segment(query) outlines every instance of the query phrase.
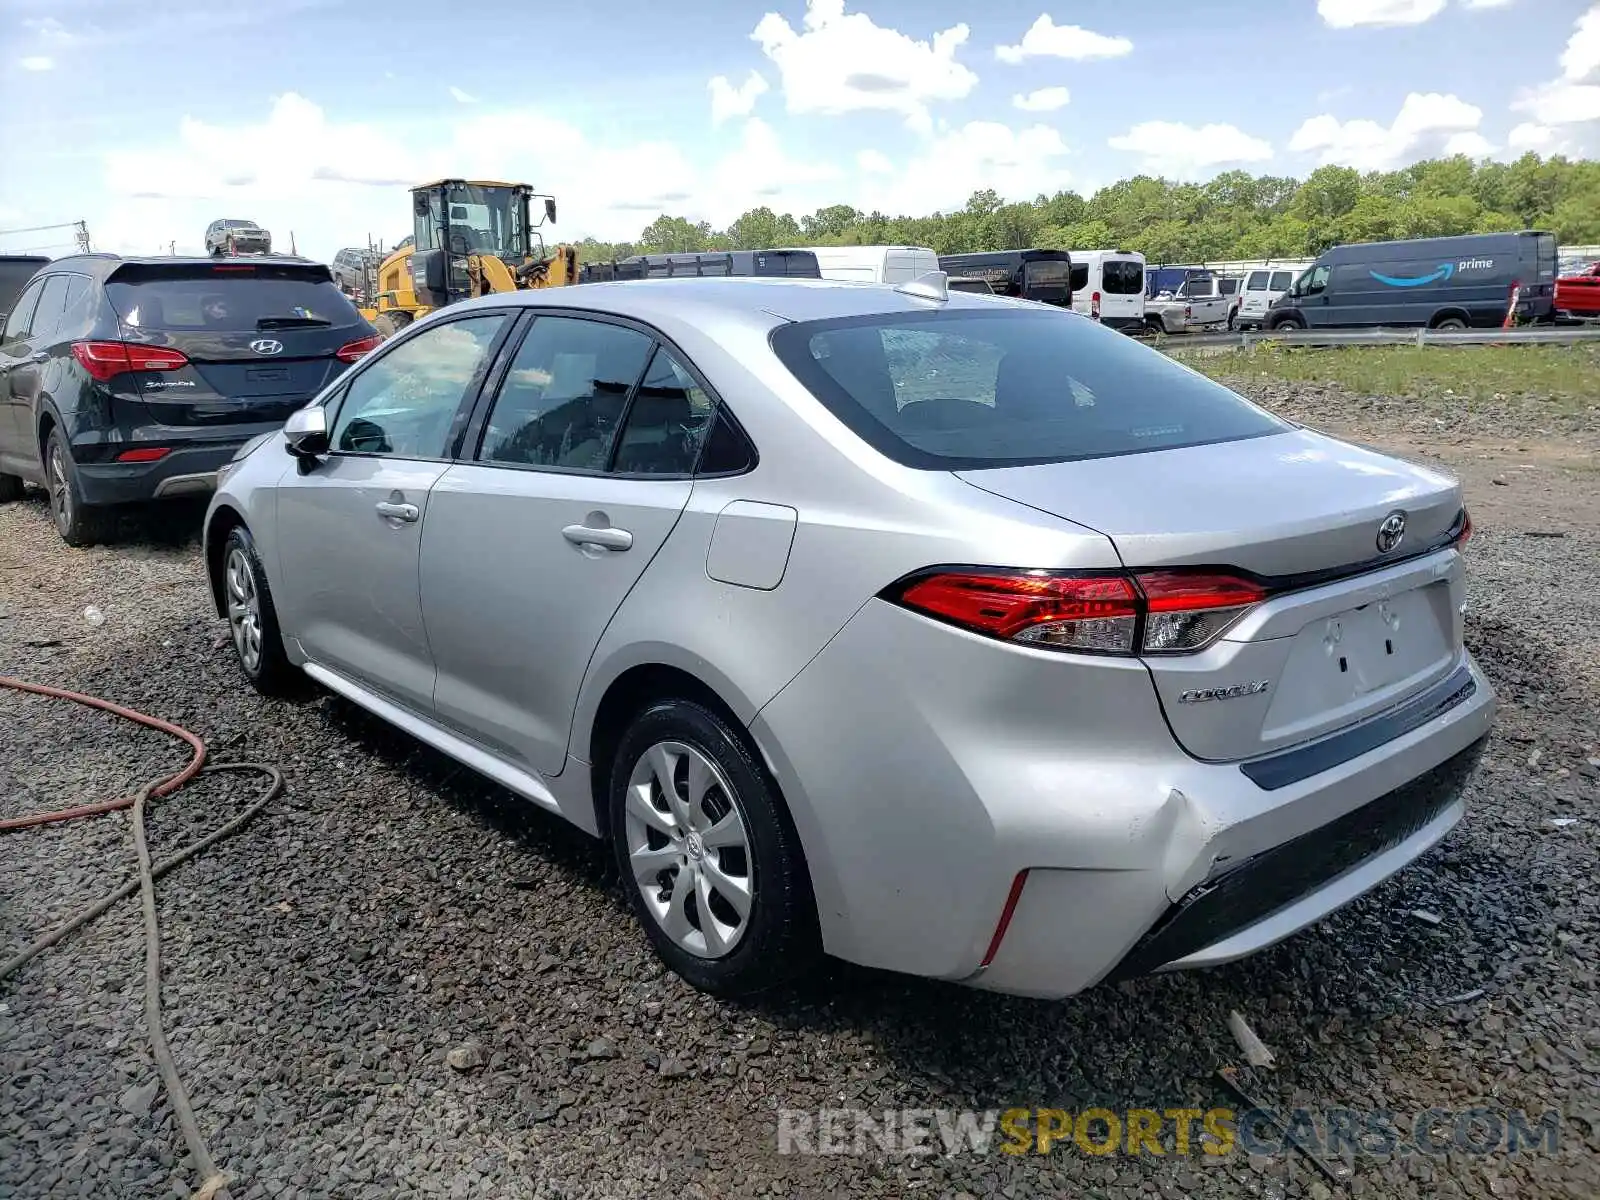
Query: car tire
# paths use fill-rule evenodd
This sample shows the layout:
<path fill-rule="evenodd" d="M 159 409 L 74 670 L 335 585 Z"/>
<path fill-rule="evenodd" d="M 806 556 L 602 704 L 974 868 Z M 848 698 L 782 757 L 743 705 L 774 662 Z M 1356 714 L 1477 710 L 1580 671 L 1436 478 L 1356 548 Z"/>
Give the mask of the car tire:
<path fill-rule="evenodd" d="M 223 548 L 222 589 L 229 622 L 230 639 L 239 668 L 257 692 L 270 697 L 294 696 L 306 688 L 306 676 L 287 659 L 268 579 L 248 527 L 239 524 L 230 531 Z"/>
<path fill-rule="evenodd" d="M 402 310 L 391 310 L 378 313 L 372 323 L 374 327 L 385 340 L 397 334 L 412 322 L 413 318 L 411 314 Z"/>
<path fill-rule="evenodd" d="M 115 514 L 107 509 L 87 505 L 83 500 L 76 467 L 61 431 L 57 429 L 51 431 L 46 443 L 44 464 L 52 518 L 60 536 L 67 545 L 80 548 L 91 546 L 110 539 L 115 527 Z"/>
<path fill-rule="evenodd" d="M 1275 320 L 1270 327 L 1274 331 L 1303 331 L 1306 327 L 1304 321 L 1296 317 L 1288 317 Z"/>
<path fill-rule="evenodd" d="M 1466 331 L 1469 327 L 1466 321 L 1461 318 L 1452 316 L 1441 319 L 1434 324 L 1433 328 L 1438 331 L 1451 331 L 1455 332 Z"/>
<path fill-rule="evenodd" d="M 798 839 L 773 782 L 744 739 L 718 714 L 691 700 L 665 700 L 650 705 L 635 718 L 618 745 L 609 780 L 610 830 L 623 890 L 661 961 L 694 987 L 716 996 L 745 995 L 780 985 L 806 969 L 820 955 L 814 900 Z M 668 800 L 662 776 L 671 776 L 673 799 Z"/>
<path fill-rule="evenodd" d="M 22 497 L 24 485 L 20 477 L 0 473 L 0 503 L 8 503 L 16 501 Z"/>

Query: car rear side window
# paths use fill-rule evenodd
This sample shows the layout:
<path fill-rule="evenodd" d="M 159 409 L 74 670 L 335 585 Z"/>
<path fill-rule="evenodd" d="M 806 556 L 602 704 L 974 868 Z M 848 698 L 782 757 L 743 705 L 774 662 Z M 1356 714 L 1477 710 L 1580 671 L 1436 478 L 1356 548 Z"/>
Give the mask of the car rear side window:
<path fill-rule="evenodd" d="M 789 324 L 775 331 L 771 341 L 778 357 L 830 411 L 877 450 L 903 465 L 930 470 L 967 470 L 1103 457 L 1235 440 L 1280 432 L 1288 427 L 1227 389 L 1112 330 L 1068 313 L 950 309 L 929 313 L 906 313 Z"/>
<path fill-rule="evenodd" d="M 536 320 L 518 348 L 488 417 L 480 457 L 482 461 L 573 470 L 600 471 L 606 469 L 628 397 L 643 373 L 655 342 L 649 336 L 624 326 L 578 318 L 542 316 Z"/>
<path fill-rule="evenodd" d="M 613 465 L 615 472 L 635 474 L 689 474 L 694 470 L 715 406 L 709 395 L 665 347 L 658 346 L 644 377 L 631 400 Z"/>
<path fill-rule="evenodd" d="M 1279 271 L 1272 274 L 1271 279 L 1270 290 L 1275 291 L 1286 292 L 1292 288 L 1294 276 L 1292 271 Z"/>
<path fill-rule="evenodd" d="M 1136 261 L 1122 259 L 1120 260 L 1106 260 L 1102 265 L 1103 288 L 1106 293 L 1114 295 L 1138 295 L 1144 290 L 1144 266 Z"/>
<path fill-rule="evenodd" d="M 155 267 L 118 271 L 107 286 L 108 297 L 123 323 L 134 328 L 173 332 L 190 331 L 244 332 L 301 327 L 343 327 L 359 325 L 361 318 L 347 297 L 334 285 L 325 268 L 308 269 L 251 264 L 227 264 L 214 266 Z"/>
<path fill-rule="evenodd" d="M 35 342 L 52 340 L 59 327 L 70 282 L 70 276 L 57 274 L 47 278 L 36 310 L 30 325 L 29 338 Z"/>
<path fill-rule="evenodd" d="M 355 376 L 344 396 L 330 436 L 334 449 L 345 453 L 419 459 L 446 458 L 465 397 L 481 382 L 492 348 L 507 318 L 501 312 L 451 321 L 420 330 L 382 355 Z"/>
<path fill-rule="evenodd" d="M 1245 290 L 1250 291 L 1268 290 L 1269 285 L 1270 273 L 1266 271 L 1255 271 L 1250 273 L 1246 281 Z"/>

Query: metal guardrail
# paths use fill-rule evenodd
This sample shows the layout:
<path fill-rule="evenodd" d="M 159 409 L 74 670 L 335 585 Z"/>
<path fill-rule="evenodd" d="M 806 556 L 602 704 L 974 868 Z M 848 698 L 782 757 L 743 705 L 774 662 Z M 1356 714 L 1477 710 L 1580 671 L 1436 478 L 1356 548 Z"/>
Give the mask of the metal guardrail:
<path fill-rule="evenodd" d="M 1410 329 L 1374 328 L 1277 331 L 1240 331 L 1186 335 L 1157 335 L 1150 343 L 1161 350 L 1215 347 L 1245 348 L 1272 343 L 1294 346 L 1329 347 L 1333 346 L 1563 344 L 1600 343 L 1600 326 L 1552 327 L 1443 331 L 1424 328 Z"/>

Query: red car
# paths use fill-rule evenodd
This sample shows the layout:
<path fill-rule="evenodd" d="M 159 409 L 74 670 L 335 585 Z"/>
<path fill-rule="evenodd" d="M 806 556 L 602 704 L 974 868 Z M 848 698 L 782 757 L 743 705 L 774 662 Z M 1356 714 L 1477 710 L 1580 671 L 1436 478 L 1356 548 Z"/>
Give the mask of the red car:
<path fill-rule="evenodd" d="M 1596 263 L 1582 274 L 1558 278 L 1555 286 L 1554 307 L 1558 317 L 1582 319 L 1600 319 L 1600 263 Z"/>

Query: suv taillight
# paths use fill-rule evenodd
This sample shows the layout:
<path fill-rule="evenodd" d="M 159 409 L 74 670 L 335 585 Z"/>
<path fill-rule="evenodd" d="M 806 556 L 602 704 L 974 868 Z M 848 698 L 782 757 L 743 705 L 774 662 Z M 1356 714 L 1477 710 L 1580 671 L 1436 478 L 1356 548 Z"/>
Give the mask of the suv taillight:
<path fill-rule="evenodd" d="M 1454 546 L 1459 551 L 1463 551 L 1473 536 L 1474 526 L 1468 510 L 1464 507 L 1461 514 L 1459 528 L 1454 540 Z"/>
<path fill-rule="evenodd" d="M 991 570 L 938 570 L 912 576 L 888 590 L 884 597 L 907 608 L 976 633 L 1043 649 L 1119 655 L 1188 653 L 1205 647 L 1248 610 L 1268 596 L 1264 588 L 1248 579 L 1212 571 L 1158 570 L 1125 575 L 1116 572 L 1072 573 L 995 569 Z"/>
<path fill-rule="evenodd" d="M 97 381 L 106 382 L 119 374 L 136 371 L 164 371 L 182 369 L 190 362 L 182 352 L 171 348 L 116 341 L 78 341 L 71 344 L 72 353 L 77 362 Z"/>
<path fill-rule="evenodd" d="M 1091 297 L 1091 311 L 1094 318 L 1098 319 L 1101 314 L 1101 293 L 1098 291 L 1094 291 Z"/>
<path fill-rule="evenodd" d="M 346 363 L 354 363 L 377 347 L 383 341 L 379 335 L 373 335 L 368 337 L 349 342 L 336 351 L 335 357 Z"/>

